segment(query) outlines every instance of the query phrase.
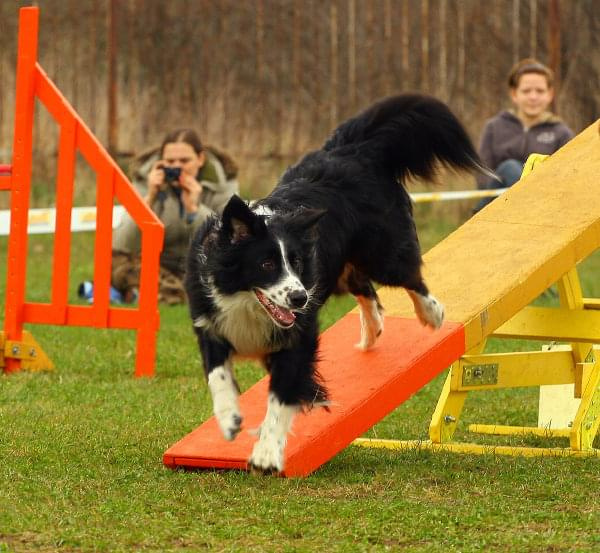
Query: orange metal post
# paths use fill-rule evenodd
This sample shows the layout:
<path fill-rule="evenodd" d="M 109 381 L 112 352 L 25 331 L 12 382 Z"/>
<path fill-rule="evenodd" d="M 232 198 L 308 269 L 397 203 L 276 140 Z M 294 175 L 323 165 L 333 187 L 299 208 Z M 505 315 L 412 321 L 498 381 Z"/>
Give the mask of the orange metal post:
<path fill-rule="evenodd" d="M 10 237 L 8 249 L 5 314 L 5 336 L 7 340 L 21 340 L 23 323 L 23 305 L 25 297 L 28 210 L 29 206 L 32 153 L 32 135 L 34 104 L 35 76 L 35 65 L 37 57 L 38 35 L 38 8 L 24 8 L 20 10 L 19 27 L 16 96 L 13 151 L 11 202 L 11 216 Z M 6 357 L 5 372 L 11 372 L 20 369 L 20 359 Z"/>

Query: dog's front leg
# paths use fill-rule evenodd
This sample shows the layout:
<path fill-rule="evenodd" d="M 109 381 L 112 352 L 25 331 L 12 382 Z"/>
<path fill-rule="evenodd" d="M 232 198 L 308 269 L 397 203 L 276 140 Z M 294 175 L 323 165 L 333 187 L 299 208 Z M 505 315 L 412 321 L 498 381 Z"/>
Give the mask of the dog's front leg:
<path fill-rule="evenodd" d="M 259 429 L 259 439 L 254 446 L 252 454 L 249 460 L 249 466 L 252 470 L 266 474 L 282 472 L 284 467 L 284 452 L 288 434 L 291 428 L 295 415 L 300 409 L 300 405 L 285 405 L 275 392 L 269 391 L 266 416 Z"/>
<path fill-rule="evenodd" d="M 239 388 L 233 374 L 231 357 L 232 349 L 229 343 L 213 338 L 201 329 L 195 329 L 197 332 L 199 345 L 202 353 L 206 378 L 213 402 L 213 411 L 225 439 L 233 440 L 241 430 L 242 418 L 238 404 Z"/>
<path fill-rule="evenodd" d="M 271 376 L 266 415 L 259 431 L 259 438 L 254 447 L 248 466 L 253 470 L 264 473 L 281 473 L 284 469 L 284 455 L 287 438 L 296 414 L 304 407 L 309 408 L 316 405 L 325 405 L 327 401 L 327 391 L 320 382 L 314 366 L 317 347 L 317 335 L 303 338 L 301 345 L 291 350 L 282 350 L 271 355 L 268 361 L 268 366 Z"/>

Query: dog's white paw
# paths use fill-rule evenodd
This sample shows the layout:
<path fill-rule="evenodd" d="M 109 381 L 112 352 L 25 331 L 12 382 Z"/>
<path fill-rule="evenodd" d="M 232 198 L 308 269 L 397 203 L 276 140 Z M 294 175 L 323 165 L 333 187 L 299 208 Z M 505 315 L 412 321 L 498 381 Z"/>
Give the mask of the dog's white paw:
<path fill-rule="evenodd" d="M 215 416 L 225 439 L 229 441 L 234 440 L 237 435 L 241 430 L 241 426 L 243 419 L 238 409 L 226 409 L 219 411 L 215 410 Z"/>
<path fill-rule="evenodd" d="M 231 371 L 224 367 L 217 367 L 210 372 L 208 376 L 208 384 L 213 400 L 213 411 L 225 439 L 229 441 L 233 440 L 241 430 L 242 418 L 239 408 L 238 401 L 238 392 Z"/>
<path fill-rule="evenodd" d="M 295 415 L 301 408 L 297 405 L 287 405 L 280 402 L 273 392 L 269 392 L 266 415 L 259 432 L 259 439 L 255 444 L 248 462 L 251 471 L 266 474 L 281 473 L 284 468 L 284 452 L 287 439 Z"/>
<path fill-rule="evenodd" d="M 435 329 L 439 329 L 443 323 L 444 319 L 444 307 L 432 294 L 422 298 L 422 312 L 420 318 L 421 321 L 424 325 L 429 326 Z"/>
<path fill-rule="evenodd" d="M 361 296 L 357 296 L 357 301 L 360 308 L 361 340 L 354 346 L 362 351 L 366 351 L 374 346 L 377 339 L 381 334 L 383 330 L 383 311 L 378 304 L 376 300 L 366 298 Z"/>
<path fill-rule="evenodd" d="M 413 301 L 416 314 L 421 323 L 425 326 L 429 326 L 435 329 L 439 329 L 443 323 L 444 317 L 444 306 L 431 294 L 424 296 L 413 291 L 409 291 L 409 295 Z"/>
<path fill-rule="evenodd" d="M 281 437 L 277 437 L 272 433 L 261 431 L 259 440 L 255 443 L 252 454 L 248 462 L 249 467 L 252 471 L 267 474 L 279 473 L 283 471 L 284 465 L 284 459 L 285 439 Z"/>

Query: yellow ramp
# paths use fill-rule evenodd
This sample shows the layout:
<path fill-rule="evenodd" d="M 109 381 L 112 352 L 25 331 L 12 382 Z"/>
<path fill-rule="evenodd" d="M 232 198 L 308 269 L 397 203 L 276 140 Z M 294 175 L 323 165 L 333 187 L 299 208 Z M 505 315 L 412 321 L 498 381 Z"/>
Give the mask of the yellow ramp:
<path fill-rule="evenodd" d="M 446 307 L 446 320 L 465 325 L 466 351 L 478 344 L 586 257 L 600 246 L 600 145 L 599 122 L 596 122 L 530 173 L 427 253 L 424 257 L 424 276 L 431 291 Z M 384 288 L 379 292 L 387 315 L 410 317 L 413 311 L 412 302 L 396 290 Z"/>

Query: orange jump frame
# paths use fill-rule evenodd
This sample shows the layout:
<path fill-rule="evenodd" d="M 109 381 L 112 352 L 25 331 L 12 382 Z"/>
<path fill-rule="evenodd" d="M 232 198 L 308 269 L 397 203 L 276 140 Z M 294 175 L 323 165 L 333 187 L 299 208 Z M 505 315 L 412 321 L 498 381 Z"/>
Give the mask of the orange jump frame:
<path fill-rule="evenodd" d="M 12 166 L 0 166 L 0 188 L 11 191 L 11 219 L 8 252 L 4 332 L 0 334 L 0 364 L 6 372 L 17 371 L 39 353 L 22 326 L 26 323 L 130 329 L 137 330 L 135 376 L 153 376 L 159 315 L 157 305 L 159 257 L 162 248 L 164 232 L 163 226 L 116 164 L 37 62 L 39 9 L 34 7 L 20 9 L 13 154 Z M 27 230 L 31 180 L 33 117 L 36 96 L 60 127 L 56 188 L 56 226 L 50 303 L 25 302 L 26 270 L 28 237 Z M 96 173 L 97 198 L 97 219 L 94 261 L 94 300 L 92 306 L 68 305 L 68 284 L 70 253 L 70 228 L 76 153 L 78 149 Z M 109 305 L 111 270 L 112 215 L 114 197 L 125 207 L 140 228 L 142 238 L 139 304 L 137 308 L 114 308 Z"/>

